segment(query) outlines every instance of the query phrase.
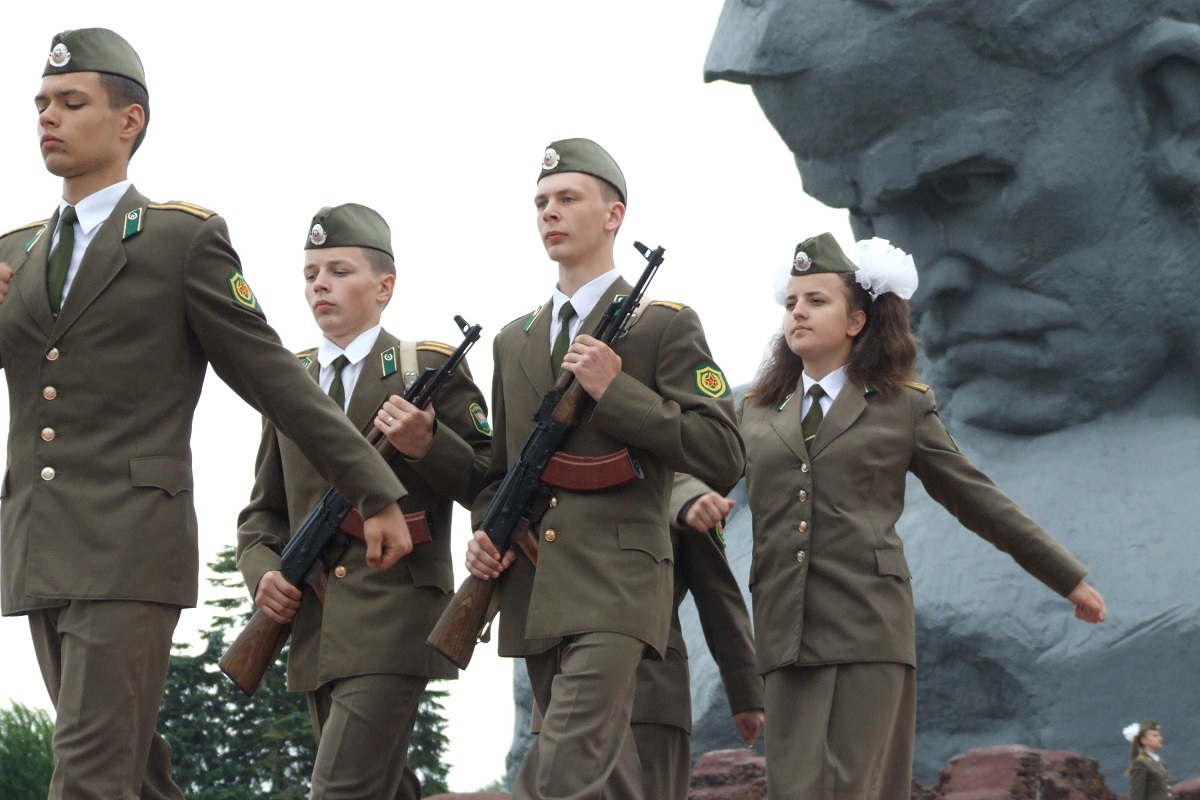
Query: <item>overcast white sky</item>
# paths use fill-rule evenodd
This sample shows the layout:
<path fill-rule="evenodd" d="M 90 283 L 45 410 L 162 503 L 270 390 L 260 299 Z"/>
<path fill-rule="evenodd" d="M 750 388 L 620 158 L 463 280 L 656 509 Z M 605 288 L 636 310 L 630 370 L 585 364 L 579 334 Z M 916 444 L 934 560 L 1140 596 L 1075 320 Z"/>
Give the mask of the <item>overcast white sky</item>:
<path fill-rule="evenodd" d="M 188 200 L 226 216 L 249 281 L 286 344 L 295 350 L 312 345 L 318 335 L 301 295 L 302 236 L 318 207 L 352 201 L 374 206 L 390 221 L 400 275 L 398 291 L 383 324 L 402 338 L 455 339 L 454 313 L 485 326 L 470 362 L 480 386 L 490 387 L 490 339 L 500 327 L 548 298 L 556 275 L 537 238 L 532 200 L 542 150 L 551 139 L 586 135 L 607 147 L 626 172 L 631 202 L 618 243 L 618 265 L 627 276 L 641 271 L 633 240 L 666 247 L 667 257 L 649 295 L 689 303 L 701 313 L 716 359 L 734 385 L 749 380 L 780 317 L 771 297 L 771 276 L 804 237 L 832 229 L 847 247 L 852 241 L 844 212 L 828 210 L 803 194 L 791 157 L 744 86 L 702 83 L 702 64 L 722 0 L 675 3 L 615 0 L 605 3 L 524 2 L 390 3 L 257 3 L 216 0 L 194 5 L 64 0 L 51 4 L 16 4 L 7 9 L 0 60 L 0 231 L 50 215 L 60 198 L 60 182 L 45 172 L 37 148 L 33 100 L 54 32 L 100 25 L 118 30 L 138 49 L 147 70 L 152 116 L 147 142 L 131 164 L 131 179 L 153 200 Z M 212 376 L 200 401 L 193 443 L 203 562 L 234 539 L 236 513 L 248 497 L 259 430 L 258 415 Z M 501 775 L 511 732 L 510 662 L 495 656 L 494 646 L 480 646 L 470 669 L 450 688 L 451 789 L 468 792 Z M 0 619 L 0 699 L 48 707 L 24 618 Z M 176 632 L 177 641 L 194 641 L 208 614 L 186 610 Z M 7 393 L 0 391 L 0 431 L 7 433 Z M 465 513 L 459 510 L 454 538 L 465 547 Z"/>

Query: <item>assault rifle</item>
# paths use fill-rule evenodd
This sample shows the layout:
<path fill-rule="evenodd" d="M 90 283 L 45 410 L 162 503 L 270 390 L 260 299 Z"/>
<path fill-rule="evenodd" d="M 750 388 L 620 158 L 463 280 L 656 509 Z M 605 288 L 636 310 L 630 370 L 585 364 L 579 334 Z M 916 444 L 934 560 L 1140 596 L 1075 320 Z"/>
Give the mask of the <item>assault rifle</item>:
<path fill-rule="evenodd" d="M 284 578 L 295 587 L 307 582 L 323 603 L 326 570 L 341 555 L 348 543 L 347 535 L 363 539 L 362 520 L 352 503 L 331 487 L 287 543 L 281 555 L 281 570 Z M 221 669 L 246 695 L 253 695 L 266 672 L 277 658 L 291 631 L 291 624 L 282 625 L 273 621 L 257 609 L 249 622 L 217 664 Z M 437 368 L 426 368 L 403 394 L 404 399 L 421 409 L 427 407 L 481 335 L 481 326 L 469 324 L 457 314 L 454 318 L 465 338 L 447 361 Z M 432 539 L 424 513 L 404 515 L 415 545 Z M 367 439 L 389 464 L 398 454 L 385 435 L 372 425 Z"/>
<path fill-rule="evenodd" d="M 592 400 L 570 371 L 563 370 L 552 388 L 547 392 L 534 419 L 534 425 L 519 455 L 510 467 L 485 511 L 481 527 L 502 555 L 530 531 L 544 515 L 551 494 L 543 478 L 554 457 L 583 418 Z M 466 669 L 487 620 L 488 610 L 497 580 L 480 580 L 470 574 L 460 586 L 425 642 L 460 669 Z M 635 246 L 648 263 L 631 293 L 611 302 L 592 334 L 594 338 L 610 345 L 626 331 L 650 281 L 663 261 L 664 247 L 652 250 L 636 241 Z"/>

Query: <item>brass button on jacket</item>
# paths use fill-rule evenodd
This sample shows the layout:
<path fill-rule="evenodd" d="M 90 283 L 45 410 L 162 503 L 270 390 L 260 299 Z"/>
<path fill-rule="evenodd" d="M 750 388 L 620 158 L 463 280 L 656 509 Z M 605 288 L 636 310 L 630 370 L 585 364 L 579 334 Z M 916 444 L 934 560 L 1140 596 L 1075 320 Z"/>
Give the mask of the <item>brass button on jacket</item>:
<path fill-rule="evenodd" d="M 808 494 L 805 490 L 801 490 L 798 494 L 798 498 L 802 503 L 808 499 Z"/>
<path fill-rule="evenodd" d="M 803 563 L 806 561 L 807 555 L 804 550 L 799 550 L 796 555 L 796 559 L 799 563 Z"/>
<path fill-rule="evenodd" d="M 47 427 L 42 429 L 41 434 L 41 439 L 47 442 L 51 441 L 55 438 L 56 434 L 55 430 L 51 427 Z"/>
<path fill-rule="evenodd" d="M 809 527 L 808 521 L 801 521 L 798 526 L 798 531 L 802 533 L 806 532 Z"/>
<path fill-rule="evenodd" d="M 51 386 L 46 386 L 42 391 L 43 397 L 48 400 L 54 400 L 57 396 L 57 391 L 55 387 Z"/>
<path fill-rule="evenodd" d="M 345 566 L 340 565 L 335 568 L 334 573 L 337 578 L 342 578 L 346 576 L 347 570 Z"/>
<path fill-rule="evenodd" d="M 55 347 L 49 350 L 46 354 L 46 359 L 50 361 L 54 361 L 58 359 L 60 354 L 59 350 Z"/>
<path fill-rule="evenodd" d="M 556 532 L 552 529 L 548 529 L 545 533 L 544 537 L 546 542 L 551 542 L 555 541 L 556 537 Z"/>
<path fill-rule="evenodd" d="M 41 471 L 41 478 L 46 481 L 54 480 L 56 474 L 55 470 L 51 467 L 44 467 Z"/>

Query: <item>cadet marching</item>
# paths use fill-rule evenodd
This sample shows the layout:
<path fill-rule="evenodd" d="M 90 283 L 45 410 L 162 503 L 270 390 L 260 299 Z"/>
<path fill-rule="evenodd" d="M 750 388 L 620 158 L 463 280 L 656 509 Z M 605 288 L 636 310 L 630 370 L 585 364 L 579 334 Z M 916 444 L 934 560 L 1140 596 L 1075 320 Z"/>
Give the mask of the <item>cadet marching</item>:
<path fill-rule="evenodd" d="M 298 355 L 285 349 L 268 323 L 218 214 L 185 201 L 151 202 L 128 181 L 128 165 L 148 131 L 148 80 L 135 49 L 114 31 L 89 27 L 53 36 L 36 99 L 40 150 L 47 170 L 62 180 L 62 197 L 49 216 L 0 236 L 0 360 L 9 388 L 9 447 L 0 505 L 0 598 L 4 615 L 25 615 L 56 716 L 51 798 L 182 798 L 171 777 L 170 748 L 154 729 L 179 610 L 196 604 L 198 562 L 190 448 L 193 414 L 207 365 L 263 415 L 262 438 L 237 531 L 239 569 L 259 611 L 292 631 L 287 687 L 306 695 L 317 743 L 312 798 L 420 798 L 421 788 L 406 759 L 418 701 L 429 680 L 453 679 L 458 671 L 424 644 L 453 594 L 452 505 L 468 510 L 476 531 L 464 547 L 467 570 L 479 581 L 496 581 L 499 652 L 524 659 L 534 691 L 536 738 L 516 776 L 514 798 L 685 798 L 691 753 L 687 657 L 676 610 L 691 592 L 729 697 L 732 724 L 748 746 L 764 731 L 771 798 L 908 798 L 915 727 L 915 661 L 910 577 L 896 530 L 907 472 L 914 472 L 931 495 L 1072 605 L 1080 620 L 1102 622 L 1107 612 L 1084 567 L 962 456 L 938 417 L 932 389 L 917 381 L 907 302 L 918 278 L 911 257 L 870 243 L 853 262 L 827 233 L 801 242 L 783 279 L 781 332 L 740 408 L 711 352 L 697 312 L 676 300 L 645 300 L 610 345 L 590 335 L 612 302 L 633 289 L 615 269 L 614 251 L 630 195 L 615 157 L 589 138 L 559 139 L 546 146 L 531 186 L 504 191 L 521 203 L 531 188 L 538 238 L 556 270 L 542 298 L 509 310 L 494 340 L 490 402 L 463 364 L 427 409 L 402 398 L 419 373 L 443 363 L 453 348 L 436 340 L 403 340 L 381 327 L 382 311 L 407 288 L 384 217 L 359 203 L 323 207 L 307 222 L 298 272 L 320 337 Z M 556 382 L 581 386 L 588 409 L 556 456 L 564 478 L 546 481 L 520 544 L 501 552 L 480 522 L 532 428 L 531 420 Z M 313 505 L 332 486 L 351 501 L 358 524 L 299 586 L 282 576 L 280 554 Z M 755 535 L 751 583 L 755 629 L 723 552 L 724 494 L 745 474 Z M 362 434 L 384 436 L 397 455 L 387 460 Z M 613 460 L 633 466 L 632 477 L 613 478 Z"/>

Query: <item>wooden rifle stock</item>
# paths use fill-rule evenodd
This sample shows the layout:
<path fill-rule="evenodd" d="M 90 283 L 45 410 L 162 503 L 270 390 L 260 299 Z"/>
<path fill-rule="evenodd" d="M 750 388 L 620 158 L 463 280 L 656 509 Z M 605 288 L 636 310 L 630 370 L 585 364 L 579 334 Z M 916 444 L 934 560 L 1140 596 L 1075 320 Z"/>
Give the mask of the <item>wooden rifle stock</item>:
<path fill-rule="evenodd" d="M 460 669 L 466 669 L 472 657 L 476 643 L 488 620 L 488 611 L 498 579 L 484 580 L 468 575 L 456 592 L 427 639 L 427 644 Z"/>
<path fill-rule="evenodd" d="M 271 620 L 260 610 L 256 610 L 248 623 L 219 661 L 217 666 L 248 696 L 253 696 L 266 672 L 276 661 L 291 632 L 291 624 L 282 625 Z"/>

